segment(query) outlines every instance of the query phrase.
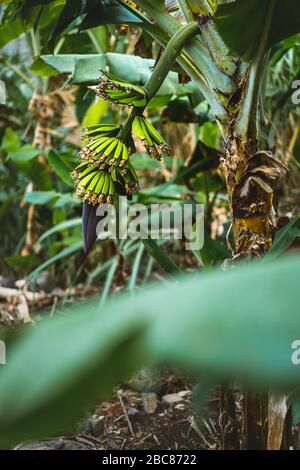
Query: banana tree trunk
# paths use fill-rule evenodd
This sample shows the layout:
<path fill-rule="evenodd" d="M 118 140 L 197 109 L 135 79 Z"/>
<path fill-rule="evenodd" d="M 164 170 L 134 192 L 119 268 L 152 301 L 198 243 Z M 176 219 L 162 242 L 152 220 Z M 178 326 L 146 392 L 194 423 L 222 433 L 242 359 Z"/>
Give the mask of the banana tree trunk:
<path fill-rule="evenodd" d="M 234 257 L 251 257 L 264 255 L 270 248 L 272 244 L 272 236 L 275 224 L 273 201 L 274 189 L 279 178 L 285 174 L 287 170 L 286 166 L 269 151 L 260 151 L 256 140 L 251 138 L 243 142 L 238 139 L 233 139 L 227 146 L 226 157 L 221 163 L 221 168 L 226 181 L 234 235 Z"/>
<path fill-rule="evenodd" d="M 226 158 L 220 163 L 226 182 L 234 236 L 234 259 L 241 258 L 250 258 L 263 256 L 272 246 L 272 237 L 275 226 L 275 212 L 273 208 L 273 197 L 277 180 L 287 172 L 287 167 L 270 152 L 258 150 L 257 140 L 250 138 L 243 142 L 239 139 L 234 139 L 227 145 Z M 280 448 L 283 435 L 285 415 L 279 413 L 272 393 L 269 394 L 269 399 L 260 395 L 253 396 L 246 391 L 244 401 L 244 435 L 246 449 L 266 449 L 268 441 L 268 448 L 274 450 Z"/>

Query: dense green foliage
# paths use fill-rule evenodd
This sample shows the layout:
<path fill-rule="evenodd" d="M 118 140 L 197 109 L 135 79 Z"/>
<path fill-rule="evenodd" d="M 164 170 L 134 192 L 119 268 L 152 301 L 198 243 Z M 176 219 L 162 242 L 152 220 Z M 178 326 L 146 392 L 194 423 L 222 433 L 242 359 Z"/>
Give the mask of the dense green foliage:
<path fill-rule="evenodd" d="M 258 148 L 275 153 L 289 165 L 288 184 L 296 186 L 299 182 L 300 143 L 299 136 L 299 109 L 292 97 L 300 71 L 299 2 L 295 0 L 237 0 L 232 2 L 209 0 L 168 2 L 156 1 L 135 1 L 138 7 L 122 0 L 55 1 L 19 0 L 3 2 L 0 8 L 0 78 L 6 86 L 6 98 L 0 106 L 0 215 L 3 228 L 0 233 L 1 275 L 25 279 L 34 290 L 34 282 L 42 271 L 49 269 L 60 285 L 67 288 L 79 282 L 102 285 L 100 300 L 60 311 L 53 319 L 46 320 L 13 344 L 0 378 L 0 443 L 4 445 L 58 432 L 72 425 L 97 397 L 106 397 L 116 383 L 126 378 L 149 360 L 174 363 L 198 376 L 202 372 L 210 384 L 238 378 L 256 387 L 299 393 L 299 372 L 291 361 L 292 345 L 299 331 L 299 255 L 278 261 L 300 234 L 299 215 L 280 229 L 272 226 L 273 245 L 265 257 L 224 273 L 219 268 L 231 256 L 230 249 L 234 244 L 229 222 L 217 236 L 211 233 L 212 214 L 215 209 L 226 211 L 232 202 L 228 183 L 218 169 L 220 156 L 223 162 L 230 138 L 257 140 Z M 204 247 L 194 253 L 195 273 L 189 274 L 172 257 L 182 249 L 179 241 L 134 240 L 98 241 L 86 258 L 83 253 L 81 202 L 75 195 L 72 178 L 81 146 L 79 129 L 113 123 L 111 139 L 116 139 L 122 126 L 129 123 L 130 131 L 125 137 L 126 163 L 130 156 L 130 176 L 135 192 L 130 203 L 140 202 L 147 205 L 160 202 L 206 204 L 206 234 Z M 288 186 L 273 183 L 286 167 L 266 153 L 275 167 L 265 162 L 250 177 L 257 185 L 250 196 L 255 199 L 261 188 L 279 200 Z M 124 260 L 131 266 L 122 297 L 108 300 L 116 273 L 122 271 Z M 134 96 L 133 109 L 147 107 L 147 120 L 112 102 L 124 103 L 113 94 L 124 90 Z M 144 141 L 145 122 L 152 133 L 146 151 L 162 160 L 150 159 L 143 147 L 132 151 L 131 132 Z M 173 155 L 167 155 L 166 145 L 183 128 L 192 137 L 178 146 Z M 201 33 L 177 46 L 183 23 L 191 23 L 198 33 L 197 19 Z M 165 275 L 162 285 L 146 286 L 156 265 Z M 95 100 L 95 87 L 104 68 L 108 77 Z M 151 78 L 159 66 L 163 84 L 156 90 Z M 80 173 L 78 169 L 75 178 L 80 189 Z M 168 50 L 160 62 L 161 47 Z M 90 193 L 85 200 L 94 201 Z M 142 184 L 138 191 L 137 177 Z"/>

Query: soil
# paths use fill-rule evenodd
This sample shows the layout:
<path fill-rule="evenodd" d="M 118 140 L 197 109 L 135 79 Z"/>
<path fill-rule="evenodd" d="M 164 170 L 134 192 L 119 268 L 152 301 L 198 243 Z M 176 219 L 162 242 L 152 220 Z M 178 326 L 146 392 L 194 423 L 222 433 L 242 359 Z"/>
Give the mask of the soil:
<path fill-rule="evenodd" d="M 192 392 L 182 380 L 178 380 L 180 373 L 176 375 L 172 372 L 167 372 L 163 380 L 164 390 L 172 393 L 164 395 L 156 394 L 156 410 L 151 413 L 145 411 L 145 397 L 142 393 L 130 389 L 128 383 L 124 385 L 122 389 L 115 389 L 113 400 L 99 404 L 91 414 L 70 434 L 53 439 L 47 439 L 35 442 L 21 444 L 15 448 L 21 450 L 188 450 L 221 449 L 223 439 L 218 417 L 218 392 L 213 396 L 205 413 L 206 417 L 198 418 L 193 409 L 191 402 Z M 166 403 L 168 397 L 176 401 L 172 404 Z"/>

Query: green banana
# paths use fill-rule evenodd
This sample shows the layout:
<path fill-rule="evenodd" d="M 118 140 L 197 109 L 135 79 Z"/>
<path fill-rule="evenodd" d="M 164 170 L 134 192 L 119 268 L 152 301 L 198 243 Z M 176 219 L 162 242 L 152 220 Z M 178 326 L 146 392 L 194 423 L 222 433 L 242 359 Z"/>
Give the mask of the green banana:
<path fill-rule="evenodd" d="M 102 193 L 105 197 L 108 194 L 110 182 L 110 177 L 107 172 L 106 174 L 105 172 L 105 179 L 104 184 L 102 189 Z"/>
<path fill-rule="evenodd" d="M 89 174 L 80 181 L 80 186 L 82 186 L 86 187 L 91 181 L 97 173 L 97 171 L 95 171 Z"/>
<path fill-rule="evenodd" d="M 146 106 L 147 102 L 147 100 L 148 99 L 145 98 L 141 99 L 133 101 L 133 105 L 136 107 L 142 107 Z"/>
<path fill-rule="evenodd" d="M 118 144 L 118 140 L 114 139 L 109 146 L 108 146 L 103 154 L 103 158 L 105 154 L 106 158 L 107 157 L 105 161 L 107 164 L 109 161 L 113 156 L 113 152 L 116 147 Z"/>
<path fill-rule="evenodd" d="M 98 135 L 115 132 L 119 132 L 119 127 L 115 125 L 111 124 L 104 124 L 100 125 L 90 126 L 82 129 L 82 133 L 85 138 Z"/>
<path fill-rule="evenodd" d="M 154 143 L 148 132 L 145 122 L 146 121 L 142 118 L 140 118 L 140 121 L 141 127 L 143 131 L 147 144 L 151 147 L 155 146 L 154 145 Z"/>
<path fill-rule="evenodd" d="M 126 105 L 145 106 L 147 103 L 147 95 L 144 89 L 136 85 L 128 83 L 109 73 L 102 71 L 102 73 L 105 77 L 105 79 L 101 78 L 99 82 L 99 85 L 96 90 L 97 93 L 102 99 L 114 101 L 120 104 Z"/>
<path fill-rule="evenodd" d="M 112 178 L 110 178 L 109 188 L 108 192 L 110 196 L 113 196 L 115 192 L 115 187 L 114 182 Z"/>
<path fill-rule="evenodd" d="M 81 171 L 79 178 L 81 179 L 88 175 L 89 174 L 93 171 L 97 170 L 97 167 L 95 166 L 88 166 L 82 173 Z"/>
<path fill-rule="evenodd" d="M 149 134 L 156 144 L 160 145 L 166 143 L 165 141 L 159 133 L 155 128 L 149 121 L 145 119 L 144 122 L 146 127 Z"/>
<path fill-rule="evenodd" d="M 98 147 L 93 148 L 93 151 L 94 157 L 99 157 L 100 153 L 101 155 L 105 154 L 107 147 L 113 142 L 114 138 L 108 138 L 110 139 L 106 139 L 106 141 L 101 143 L 101 145 L 96 146 Z M 100 159 L 101 161 L 101 158 Z"/>
<path fill-rule="evenodd" d="M 100 138 L 92 140 L 88 145 L 87 144 L 88 149 L 93 150 L 97 149 L 100 146 L 105 145 L 106 142 L 110 140 L 108 139 L 113 139 L 112 137 L 110 138 L 106 137 L 102 137 Z"/>
<path fill-rule="evenodd" d="M 142 140 L 145 140 L 145 138 L 142 127 L 141 128 L 140 118 L 139 116 L 135 116 L 135 117 L 132 124 L 132 130 L 134 134 Z"/>
<path fill-rule="evenodd" d="M 104 184 L 105 178 L 105 173 L 101 173 L 100 177 L 95 188 L 95 192 L 98 196 L 99 195 L 102 193 L 102 189 Z"/>
<path fill-rule="evenodd" d="M 129 153 L 127 148 L 124 144 L 122 152 L 122 160 L 123 160 L 127 161 L 129 157 Z"/>
<path fill-rule="evenodd" d="M 75 169 L 77 171 L 81 170 L 82 169 L 87 167 L 88 165 L 88 163 L 87 162 L 83 162 L 79 164 Z"/>
<path fill-rule="evenodd" d="M 92 180 L 89 185 L 88 187 L 88 191 L 89 191 L 93 192 L 101 176 L 101 174 L 97 174 Z"/>
<path fill-rule="evenodd" d="M 112 168 L 111 175 L 111 177 L 114 182 L 117 181 L 117 173 L 115 168 Z"/>
<path fill-rule="evenodd" d="M 114 154 L 114 159 L 117 160 L 119 159 L 122 154 L 123 150 L 124 146 L 125 147 L 123 143 L 120 141 L 118 141 L 118 144 Z"/>

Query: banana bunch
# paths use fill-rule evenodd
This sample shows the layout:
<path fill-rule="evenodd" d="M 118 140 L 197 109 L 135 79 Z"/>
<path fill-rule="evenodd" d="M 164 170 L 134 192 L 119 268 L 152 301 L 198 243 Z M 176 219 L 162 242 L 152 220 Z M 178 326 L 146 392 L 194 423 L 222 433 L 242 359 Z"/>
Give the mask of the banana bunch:
<path fill-rule="evenodd" d="M 75 170 L 72 175 L 74 180 L 77 185 L 76 195 L 83 198 L 83 202 L 87 202 L 93 205 L 105 203 L 112 204 L 115 191 L 115 184 L 111 174 L 109 172 L 99 171 L 98 167 L 94 165 L 90 165 L 87 163 L 81 163 Z"/>
<path fill-rule="evenodd" d="M 99 80 L 99 85 L 96 89 L 96 93 L 104 100 L 108 100 L 118 104 L 129 106 L 144 107 L 147 103 L 147 96 L 145 91 L 139 86 L 128 83 L 109 73 L 102 71 L 102 74 L 107 78 Z"/>
<path fill-rule="evenodd" d="M 78 165 L 72 174 L 74 181 L 77 186 L 76 195 L 82 197 L 83 201 L 93 205 L 108 203 L 109 204 L 113 204 L 115 194 L 125 194 L 129 196 L 134 192 L 139 190 L 138 179 L 135 170 L 129 161 L 125 169 L 114 168 L 111 172 L 102 170 L 97 166 L 84 162 Z"/>
<path fill-rule="evenodd" d="M 170 155 L 170 149 L 163 138 L 155 128 L 145 117 L 141 116 L 135 116 L 132 125 L 132 131 L 137 137 L 141 139 L 147 151 L 150 156 L 156 158 L 157 160 L 161 160 L 161 155 L 163 154 Z"/>
<path fill-rule="evenodd" d="M 113 204 L 115 193 L 130 195 L 139 189 L 138 180 L 136 173 L 129 160 L 129 150 L 123 141 L 117 138 L 120 128 L 116 126 L 108 124 L 94 126 L 84 129 L 84 140 L 85 144 L 79 153 L 79 157 L 81 162 L 75 169 L 72 174 L 72 178 L 77 186 L 76 196 L 82 197 L 83 201 L 93 205 L 105 203 Z"/>
<path fill-rule="evenodd" d="M 79 153 L 79 156 L 82 161 L 97 166 L 101 169 L 111 171 L 115 167 L 119 167 L 124 168 L 129 157 L 129 152 L 127 146 L 120 140 L 116 137 L 103 136 L 99 137 L 96 136 L 88 140 L 86 144 Z"/>
<path fill-rule="evenodd" d="M 82 138 L 87 140 L 92 138 L 99 137 L 112 137 L 116 136 L 119 132 L 120 131 L 120 127 L 113 124 L 99 124 L 97 125 L 91 126 L 82 129 Z"/>

